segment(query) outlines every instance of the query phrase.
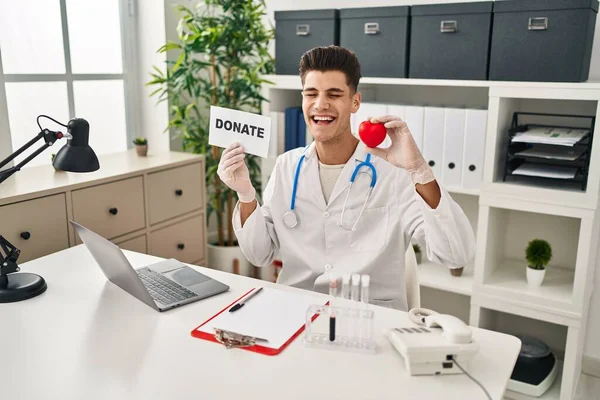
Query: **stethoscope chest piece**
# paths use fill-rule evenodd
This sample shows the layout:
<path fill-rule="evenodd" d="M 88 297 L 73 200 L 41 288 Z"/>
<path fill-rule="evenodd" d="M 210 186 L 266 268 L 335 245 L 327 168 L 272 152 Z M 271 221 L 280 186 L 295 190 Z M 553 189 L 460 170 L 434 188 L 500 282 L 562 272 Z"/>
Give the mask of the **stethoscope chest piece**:
<path fill-rule="evenodd" d="M 296 213 L 292 210 L 291 210 L 287 212 L 286 212 L 283 217 L 284 224 L 290 228 L 293 228 L 297 226 L 298 222 L 298 218 Z"/>

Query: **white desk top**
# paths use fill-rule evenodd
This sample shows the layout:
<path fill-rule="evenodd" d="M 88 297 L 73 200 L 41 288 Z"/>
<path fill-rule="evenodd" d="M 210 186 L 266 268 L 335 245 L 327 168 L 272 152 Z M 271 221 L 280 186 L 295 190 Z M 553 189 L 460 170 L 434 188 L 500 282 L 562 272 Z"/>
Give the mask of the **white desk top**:
<path fill-rule="evenodd" d="M 358 399 L 362 400 L 458 398 L 463 399 L 485 399 L 484 391 L 465 375 L 418 377 L 408 376 L 401 357 L 381 333 L 381 328 L 408 324 L 407 313 L 375 306 L 375 322 L 378 350 L 376 356 L 308 348 L 304 346 L 300 336 L 278 356 L 268 356 L 238 349 L 227 350 L 222 345 L 192 337 L 190 331 L 251 288 L 260 285 L 270 287 L 276 285 L 209 269 L 199 270 L 231 286 L 226 293 L 162 313 L 157 312 L 107 281 L 85 246 L 78 246 L 20 265 L 23 271 L 39 273 L 46 279 L 49 288 L 43 295 L 18 303 L 0 304 L 0 341 L 2 349 L 0 376 L 1 398 L 22 400 L 167 399 Z M 474 337 L 482 347 L 468 370 L 487 388 L 494 399 L 501 399 L 520 347 L 520 342 L 515 337 L 475 328 Z M 135 268 L 161 259 L 148 255 L 125 252 Z M 284 290 L 296 289 L 277 285 Z"/>

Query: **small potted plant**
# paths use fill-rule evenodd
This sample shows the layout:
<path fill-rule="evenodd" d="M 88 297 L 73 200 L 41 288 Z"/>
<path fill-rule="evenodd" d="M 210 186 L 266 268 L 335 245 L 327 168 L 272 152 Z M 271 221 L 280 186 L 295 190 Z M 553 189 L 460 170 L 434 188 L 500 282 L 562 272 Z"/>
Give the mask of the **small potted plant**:
<path fill-rule="evenodd" d="M 148 147 L 148 142 L 146 138 L 142 137 L 138 137 L 133 140 L 133 142 L 136 147 L 136 151 L 138 156 L 145 156 L 147 155 Z"/>
<path fill-rule="evenodd" d="M 550 244 L 546 241 L 541 239 L 531 240 L 525 250 L 527 263 L 526 274 L 528 284 L 533 287 L 539 287 L 542 283 L 545 275 L 546 267 L 552 257 L 552 252 Z"/>
<path fill-rule="evenodd" d="M 420 247 L 418 244 L 412 244 L 413 248 L 416 258 L 416 260 L 417 264 L 421 264 L 422 260 L 422 255 Z"/>

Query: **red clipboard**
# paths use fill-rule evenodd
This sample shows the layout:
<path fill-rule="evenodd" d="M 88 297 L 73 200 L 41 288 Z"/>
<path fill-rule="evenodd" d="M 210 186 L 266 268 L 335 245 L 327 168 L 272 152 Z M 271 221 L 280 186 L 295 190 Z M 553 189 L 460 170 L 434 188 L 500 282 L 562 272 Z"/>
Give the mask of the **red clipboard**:
<path fill-rule="evenodd" d="M 305 328 L 305 323 L 279 348 L 273 348 L 264 346 L 257 344 L 252 346 L 240 347 L 238 348 L 258 353 L 271 356 L 280 354 L 290 343 L 302 333 Z M 251 292 L 258 288 L 253 288 L 225 307 L 220 311 L 191 331 L 191 335 L 196 338 L 202 339 L 220 344 L 214 335 L 198 330 L 203 326 L 230 308 Z M 319 316 L 316 314 L 310 319 L 313 321 Z M 325 303 L 329 305 L 329 302 Z"/>

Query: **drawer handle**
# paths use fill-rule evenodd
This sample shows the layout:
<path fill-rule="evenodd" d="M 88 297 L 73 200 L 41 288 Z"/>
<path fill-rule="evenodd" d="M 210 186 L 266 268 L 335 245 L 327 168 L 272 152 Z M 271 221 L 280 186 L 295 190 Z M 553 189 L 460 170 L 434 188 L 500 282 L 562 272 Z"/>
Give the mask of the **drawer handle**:
<path fill-rule="evenodd" d="M 475 165 L 470 165 L 469 167 L 469 171 L 475 171 L 476 167 Z"/>
<path fill-rule="evenodd" d="M 548 28 L 548 18 L 546 17 L 532 17 L 534 18 L 529 18 L 528 29 L 531 30 L 547 30 Z"/>
<path fill-rule="evenodd" d="M 183 195 L 183 191 L 181 189 L 177 189 L 176 191 L 175 189 L 175 193 L 177 196 L 181 196 Z"/>
<path fill-rule="evenodd" d="M 30 239 L 31 235 L 30 232 L 26 231 L 25 231 L 21 233 L 20 236 L 22 239 L 26 240 Z"/>
<path fill-rule="evenodd" d="M 440 28 L 440 32 L 443 33 L 453 33 L 457 32 L 457 21 L 441 21 Z"/>
<path fill-rule="evenodd" d="M 185 247 L 184 243 L 178 243 L 177 245 L 178 249 L 183 250 Z"/>
<path fill-rule="evenodd" d="M 379 24 L 374 22 L 370 22 L 372 23 L 365 23 L 364 28 L 364 33 L 367 35 L 374 35 L 379 33 Z"/>
<path fill-rule="evenodd" d="M 455 163 L 451 162 L 450 161 L 449 166 L 448 164 L 449 169 L 454 169 L 455 167 Z"/>
<path fill-rule="evenodd" d="M 114 208 L 110 208 L 109 211 L 109 213 L 113 215 L 117 215 L 118 211 L 118 209 L 113 207 Z"/>
<path fill-rule="evenodd" d="M 310 34 L 310 25 L 308 24 L 300 24 L 296 25 L 296 35 L 299 36 L 306 36 Z"/>
<path fill-rule="evenodd" d="M 436 163 L 432 160 L 431 160 L 428 162 L 429 166 L 433 167 L 435 164 Z"/>

